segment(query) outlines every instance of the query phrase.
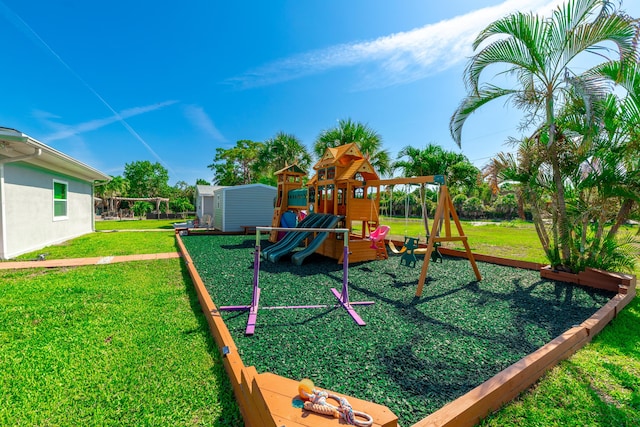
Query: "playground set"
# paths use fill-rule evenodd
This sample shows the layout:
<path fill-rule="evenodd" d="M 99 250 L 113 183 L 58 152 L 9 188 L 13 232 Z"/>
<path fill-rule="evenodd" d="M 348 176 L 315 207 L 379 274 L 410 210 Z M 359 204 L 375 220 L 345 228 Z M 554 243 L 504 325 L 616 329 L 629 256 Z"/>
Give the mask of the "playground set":
<path fill-rule="evenodd" d="M 416 254 L 424 252 L 425 256 L 415 296 L 421 296 L 430 260 L 438 260 L 437 246 L 446 241 L 461 241 L 478 281 L 481 276 L 461 225 L 442 175 L 401 178 L 381 179 L 371 164 L 354 143 L 340 146 L 326 149 L 322 157 L 313 167 L 315 173 L 303 189 L 303 180 L 307 173 L 295 164 L 276 172 L 277 180 L 277 194 L 274 210 L 270 240 L 274 245 L 263 252 L 263 257 L 275 263 L 284 255 L 292 252 L 306 241 L 306 248 L 291 255 L 292 262 L 299 266 L 312 252 L 337 260 L 340 264 L 345 261 L 344 247 L 348 247 L 349 261 L 353 263 L 388 258 L 385 242 L 390 227 L 380 224 L 379 211 L 382 186 L 405 184 L 439 184 L 439 197 L 432 229 L 428 236 L 427 249 L 418 248 L 418 239 L 406 237 L 404 247 L 399 250 L 390 244 L 392 252 L 402 253 L 401 263 L 412 268 L 416 265 Z M 349 233 L 338 233 L 299 231 L 292 230 L 278 241 L 278 228 L 290 224 L 289 216 L 301 217 L 303 212 L 309 213 L 297 226 L 304 228 L 345 228 Z M 453 236 L 451 225 L 452 219 L 458 233 Z"/>
<path fill-rule="evenodd" d="M 317 389 L 308 378 L 300 382 L 267 372 L 259 373 L 254 366 L 245 366 L 239 351 L 219 312 L 245 310 L 249 312 L 244 329 L 245 335 L 254 335 L 260 309 L 340 308 L 347 312 L 357 325 L 366 325 L 355 310 L 355 306 L 374 304 L 366 319 L 375 327 L 386 324 L 390 312 L 399 307 L 383 298 L 372 301 L 351 302 L 349 298 L 349 263 L 388 258 L 386 240 L 390 227 L 380 223 L 379 213 L 381 186 L 432 184 L 439 185 L 438 203 L 425 249 L 419 247 L 417 238 L 406 236 L 400 250 L 389 241 L 389 250 L 400 255 L 400 266 L 416 267 L 416 254 L 425 253 L 416 294 L 421 297 L 430 262 L 438 259 L 436 249 L 441 242 L 460 241 L 466 250 L 457 255 L 468 259 L 478 281 L 481 276 L 442 176 L 381 179 L 354 144 L 329 149 L 314 167 L 315 173 L 303 188 L 305 172 L 295 164 L 277 172 L 278 182 L 272 227 L 256 227 L 254 259 L 253 293 L 249 304 L 216 307 L 182 242 L 180 232 L 176 236 L 212 331 L 220 349 L 246 424 L 264 426 L 294 425 L 308 427 L 346 424 L 367 427 L 398 427 L 398 417 L 385 406 L 326 390 Z M 591 339 L 635 294 L 635 279 L 581 326 L 575 326 L 546 345 L 416 423 L 414 427 L 430 425 L 470 426 L 529 386 L 551 365 L 568 356 Z M 338 261 L 342 266 L 342 289 L 331 288 L 334 305 L 315 299 L 316 295 L 287 285 L 270 288 L 272 307 L 260 306 L 260 260 L 276 262 L 289 253 L 293 264 L 300 265 L 313 252 Z M 372 296 L 403 291 L 398 287 L 381 288 L 378 279 L 369 278 L 372 266 L 354 267 L 358 283 L 366 287 Z M 287 342 L 314 354 L 315 349 L 306 347 L 309 336 L 300 332 L 310 327 L 296 322 Z M 410 270 L 389 272 L 390 262 L 380 263 L 380 276 L 388 279 L 404 275 L 403 283 L 411 283 Z M 336 341 L 332 328 L 313 328 L 313 336 L 324 345 Z M 268 231 L 272 245 L 261 248 L 261 235 Z M 314 316 L 305 318 L 310 324 L 325 316 Z M 408 326 L 397 330 L 414 331 L 413 319 Z M 268 346 L 260 349 L 259 358 L 270 351 Z M 523 262 L 517 262 L 517 267 L 539 269 L 538 265 L 523 267 Z M 236 293 L 232 292 L 226 299 L 233 304 Z M 490 257 L 479 255 L 478 259 L 487 261 Z M 458 231 L 453 236 L 452 221 Z M 238 316 L 231 318 L 238 326 Z M 282 350 L 276 345 L 278 358 Z M 279 293 L 290 296 L 281 299 Z M 489 281 L 494 280 L 488 270 Z M 505 284 L 514 283 L 507 278 Z M 366 350 L 359 355 L 366 357 Z"/>

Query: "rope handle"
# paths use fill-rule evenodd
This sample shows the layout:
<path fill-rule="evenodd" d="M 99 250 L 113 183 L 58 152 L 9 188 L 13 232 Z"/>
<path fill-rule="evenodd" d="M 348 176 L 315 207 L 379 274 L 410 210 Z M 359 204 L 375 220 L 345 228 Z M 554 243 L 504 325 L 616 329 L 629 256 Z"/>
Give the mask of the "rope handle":
<path fill-rule="evenodd" d="M 310 380 L 304 379 L 299 386 L 299 394 L 302 399 L 306 400 L 304 404 L 304 409 L 310 411 L 321 414 L 343 419 L 347 424 L 354 425 L 358 427 L 370 427 L 373 423 L 373 417 L 361 411 L 353 410 L 346 398 L 339 396 L 335 394 L 313 388 L 313 384 Z M 333 405 L 327 402 L 327 398 L 333 399 L 339 403 L 339 407 Z"/>

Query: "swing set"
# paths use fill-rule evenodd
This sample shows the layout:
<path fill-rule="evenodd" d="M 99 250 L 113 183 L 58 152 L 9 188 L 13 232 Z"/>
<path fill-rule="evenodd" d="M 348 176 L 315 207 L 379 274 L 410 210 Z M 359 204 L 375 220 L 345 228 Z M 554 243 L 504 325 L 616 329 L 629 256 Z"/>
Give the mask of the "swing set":
<path fill-rule="evenodd" d="M 419 248 L 420 233 L 417 238 L 407 236 L 408 226 L 408 221 L 410 213 L 410 199 L 411 193 L 410 188 L 410 184 L 406 184 L 407 189 L 404 204 L 405 219 L 404 242 L 400 248 L 396 247 L 395 243 L 390 240 L 388 244 L 392 253 L 403 255 L 400 261 L 400 265 L 404 264 L 411 267 L 415 267 L 415 255 L 426 254 L 426 248 Z M 437 242 L 431 256 L 432 261 L 436 262 L 438 259 L 442 262 L 443 258 L 438 249 L 442 245 L 438 242 Z M 422 220 L 425 225 L 426 234 L 426 238 L 429 239 L 429 233 L 427 223 L 424 223 L 425 217 L 425 206 L 421 205 Z M 389 212 L 393 212 L 392 197 L 392 186 L 389 186 L 391 193 L 389 199 Z"/>
<path fill-rule="evenodd" d="M 467 257 L 472 267 L 477 280 L 483 280 L 469 246 L 467 237 L 464 232 L 454 206 L 443 175 L 428 176 L 404 178 L 395 178 L 371 181 L 366 184 L 373 186 L 407 184 L 439 184 L 439 192 L 437 208 L 433 219 L 431 232 L 427 234 L 427 247 L 424 251 L 425 256 L 416 292 L 417 297 L 421 296 L 426 280 L 428 269 L 432 256 L 442 242 L 453 241 L 459 241 L 464 245 Z M 414 255 L 418 245 L 417 238 L 405 237 L 405 244 L 399 250 L 390 240 L 389 245 L 392 252 L 405 254 L 410 250 Z M 457 235 L 452 235 L 451 219 L 457 230 Z M 409 258 L 406 265 L 413 264 L 413 259 Z M 409 215 L 407 208 L 404 215 Z"/>

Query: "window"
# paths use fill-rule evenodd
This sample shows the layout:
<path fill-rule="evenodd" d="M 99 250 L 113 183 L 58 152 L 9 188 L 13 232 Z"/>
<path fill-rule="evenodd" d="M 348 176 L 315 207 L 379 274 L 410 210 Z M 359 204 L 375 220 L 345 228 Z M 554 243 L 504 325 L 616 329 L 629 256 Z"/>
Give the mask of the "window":
<path fill-rule="evenodd" d="M 335 167 L 329 167 L 327 170 L 327 178 L 328 180 L 332 180 L 335 179 Z"/>
<path fill-rule="evenodd" d="M 326 187 L 325 199 L 328 200 L 333 200 L 333 195 L 334 185 L 331 184 Z"/>
<path fill-rule="evenodd" d="M 67 219 L 67 203 L 68 183 L 66 182 L 54 180 L 53 183 L 53 212 L 54 220 L 58 220 Z"/>

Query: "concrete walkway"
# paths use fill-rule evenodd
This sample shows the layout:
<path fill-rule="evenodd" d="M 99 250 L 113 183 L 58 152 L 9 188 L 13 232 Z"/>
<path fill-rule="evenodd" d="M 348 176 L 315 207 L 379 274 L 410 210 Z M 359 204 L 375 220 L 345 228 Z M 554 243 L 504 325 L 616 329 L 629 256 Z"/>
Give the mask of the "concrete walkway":
<path fill-rule="evenodd" d="M 181 256 L 179 252 L 169 252 L 171 253 L 143 254 L 116 256 L 81 258 L 59 259 L 36 261 L 27 261 L 5 262 L 0 262 L 0 270 L 34 268 L 45 268 L 68 267 L 91 265 L 98 265 L 125 262 L 134 261 L 140 261 L 164 259 L 177 258 Z"/>

